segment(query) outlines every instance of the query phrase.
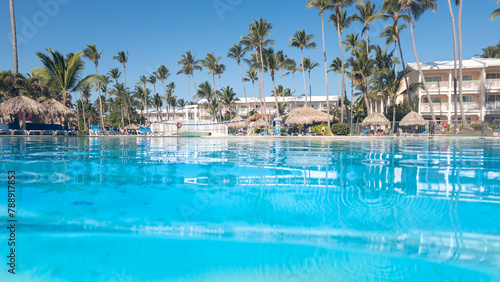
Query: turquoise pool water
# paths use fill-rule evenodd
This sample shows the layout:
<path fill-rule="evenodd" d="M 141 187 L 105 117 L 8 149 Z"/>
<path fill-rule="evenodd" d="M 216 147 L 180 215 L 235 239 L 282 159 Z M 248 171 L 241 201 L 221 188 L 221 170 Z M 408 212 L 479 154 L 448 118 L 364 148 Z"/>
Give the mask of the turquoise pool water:
<path fill-rule="evenodd" d="M 142 281 L 146 280 L 177 281 L 377 281 L 389 280 L 410 281 L 493 281 L 500 279 L 500 140 L 404 139 L 398 140 L 374 139 L 330 141 L 317 139 L 215 139 L 45 137 L 0 138 L 1 221 L 0 242 L 0 281 Z M 17 275 L 12 275 L 6 270 L 7 242 L 7 173 L 15 169 L 17 177 Z"/>

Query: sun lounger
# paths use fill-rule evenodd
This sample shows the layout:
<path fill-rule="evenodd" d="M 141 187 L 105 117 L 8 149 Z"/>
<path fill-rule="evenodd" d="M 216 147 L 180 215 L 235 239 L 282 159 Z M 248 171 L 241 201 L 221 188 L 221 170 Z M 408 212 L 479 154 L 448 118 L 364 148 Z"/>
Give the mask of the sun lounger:
<path fill-rule="evenodd" d="M 90 131 L 89 130 L 90 135 L 101 135 L 102 133 L 99 126 L 97 125 L 92 125 Z"/>
<path fill-rule="evenodd" d="M 146 135 L 148 134 L 147 130 L 143 127 L 141 127 L 143 126 L 139 127 L 139 135 Z"/>

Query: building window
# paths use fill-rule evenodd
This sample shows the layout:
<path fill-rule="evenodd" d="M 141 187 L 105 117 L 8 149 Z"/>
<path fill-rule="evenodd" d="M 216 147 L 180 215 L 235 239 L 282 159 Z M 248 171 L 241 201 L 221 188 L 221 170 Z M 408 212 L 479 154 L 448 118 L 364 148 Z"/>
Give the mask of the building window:
<path fill-rule="evenodd" d="M 486 77 L 486 79 L 500 79 L 500 73 L 490 73 L 492 74 L 487 74 Z"/>
<path fill-rule="evenodd" d="M 438 82 L 442 81 L 442 77 L 440 76 L 435 76 L 431 77 L 425 77 L 425 81 L 428 82 Z"/>
<path fill-rule="evenodd" d="M 500 95 L 486 95 L 486 102 L 500 102 Z"/>
<path fill-rule="evenodd" d="M 471 121 L 471 117 L 466 117 L 466 120 L 468 124 L 471 124 L 472 120 Z M 462 122 L 462 118 L 460 116 L 458 119 L 458 122 Z"/>
<path fill-rule="evenodd" d="M 441 97 L 431 97 L 432 104 L 433 103 L 441 103 Z M 429 102 L 427 97 L 423 97 L 422 103 L 426 104 L 430 103 Z"/>
<path fill-rule="evenodd" d="M 463 81 L 472 81 L 472 75 L 464 75 L 463 77 Z"/>
<path fill-rule="evenodd" d="M 463 96 L 462 102 L 467 103 L 471 103 L 472 101 L 472 96 Z M 452 101 L 455 102 L 455 97 L 452 97 Z M 460 98 L 461 97 L 457 97 L 458 101 Z"/>

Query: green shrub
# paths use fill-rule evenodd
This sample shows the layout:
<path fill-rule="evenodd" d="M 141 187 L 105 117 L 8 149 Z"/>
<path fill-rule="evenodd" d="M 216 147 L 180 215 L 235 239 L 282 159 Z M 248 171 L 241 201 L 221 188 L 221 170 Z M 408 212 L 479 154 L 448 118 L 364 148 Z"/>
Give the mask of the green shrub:
<path fill-rule="evenodd" d="M 333 125 L 332 126 L 332 133 L 335 135 L 339 135 L 344 136 L 349 134 L 350 132 L 350 125 L 348 124 L 342 123 L 338 123 Z"/>
<path fill-rule="evenodd" d="M 327 129 L 327 125 L 325 124 L 322 124 L 314 126 L 310 129 L 317 135 L 320 136 L 322 135 L 321 129 L 322 131 L 323 125 L 325 128 L 325 135 L 327 134 L 326 129 Z"/>
<path fill-rule="evenodd" d="M 481 124 L 476 123 L 472 123 L 471 122 L 470 127 L 476 131 L 480 131 L 481 129 Z"/>

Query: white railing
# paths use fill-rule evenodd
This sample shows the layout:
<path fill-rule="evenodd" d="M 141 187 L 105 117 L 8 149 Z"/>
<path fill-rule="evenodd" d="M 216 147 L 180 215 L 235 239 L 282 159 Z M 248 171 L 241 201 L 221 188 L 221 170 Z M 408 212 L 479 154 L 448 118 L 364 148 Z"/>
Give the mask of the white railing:
<path fill-rule="evenodd" d="M 462 86 L 463 89 L 481 89 L 483 81 L 463 81 Z"/>
<path fill-rule="evenodd" d="M 500 88 L 500 79 L 490 79 L 486 80 L 486 87 L 489 88 Z"/>
<path fill-rule="evenodd" d="M 500 110 L 500 101 L 498 102 L 486 102 L 486 110 Z"/>
<path fill-rule="evenodd" d="M 426 86 L 428 90 L 438 90 L 449 89 L 449 81 L 440 81 L 438 82 L 426 82 Z"/>
<path fill-rule="evenodd" d="M 449 109 L 449 104 L 447 103 L 434 103 L 432 104 L 434 112 L 435 111 L 438 111 L 442 112 L 450 110 Z M 427 103 L 422 103 L 420 108 L 422 112 L 430 112 L 430 105 Z"/>
<path fill-rule="evenodd" d="M 467 112 L 470 111 L 480 111 L 481 109 L 481 104 L 477 102 L 466 102 L 462 103 L 465 111 Z M 460 111 L 461 109 L 460 105 L 461 104 L 457 103 L 457 110 Z M 452 113 L 455 109 L 454 104 L 453 102 L 451 107 Z"/>

